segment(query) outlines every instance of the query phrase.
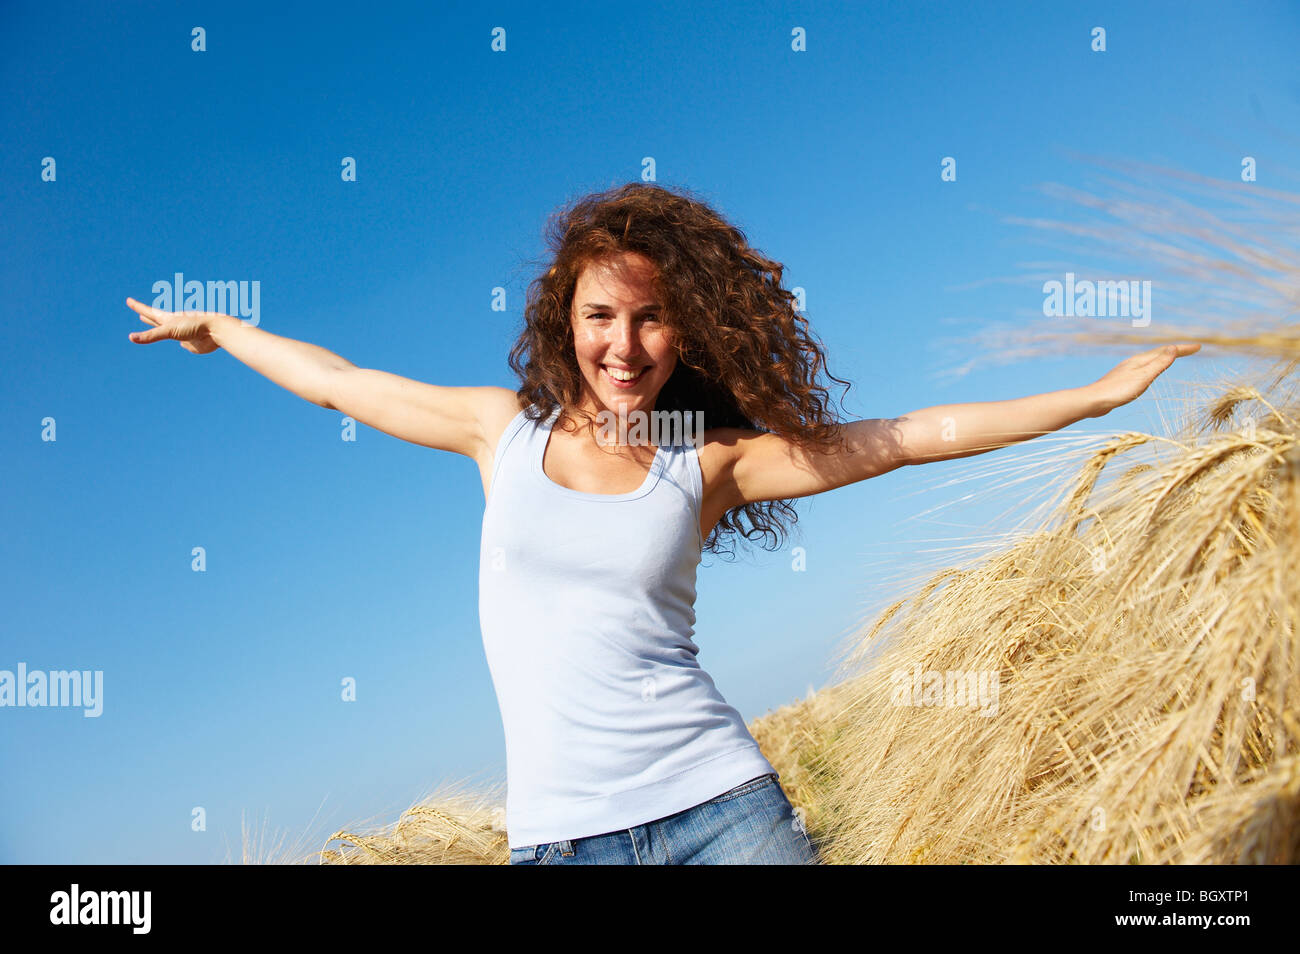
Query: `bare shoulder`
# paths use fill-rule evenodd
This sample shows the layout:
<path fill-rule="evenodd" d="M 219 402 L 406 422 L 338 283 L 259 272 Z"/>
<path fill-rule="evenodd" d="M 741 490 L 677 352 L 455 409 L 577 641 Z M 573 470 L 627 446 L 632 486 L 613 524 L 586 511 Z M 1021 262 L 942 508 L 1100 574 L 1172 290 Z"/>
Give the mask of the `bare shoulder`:
<path fill-rule="evenodd" d="M 509 423 L 522 409 L 521 401 L 515 391 L 504 387 L 486 386 L 474 389 L 483 443 L 483 453 L 489 457 L 495 452 L 496 446 Z"/>
<path fill-rule="evenodd" d="M 719 428 L 702 453 L 701 466 L 706 476 L 706 498 L 709 490 L 709 473 L 713 472 L 713 493 L 720 507 L 774 500 L 786 500 L 814 495 L 886 473 L 906 463 L 893 420 L 868 419 L 835 425 L 830 441 L 805 441 L 774 433 L 732 428 Z"/>
<path fill-rule="evenodd" d="M 787 449 L 790 445 L 785 439 L 775 434 L 737 427 L 716 427 L 703 430 L 700 452 L 702 469 L 710 466 L 714 471 L 722 472 L 734 467 L 737 462 L 747 457 Z"/>
<path fill-rule="evenodd" d="M 480 431 L 479 451 L 476 457 L 485 499 L 489 493 L 497 445 L 510 422 L 523 408 L 515 392 L 506 388 L 489 386 L 476 389 L 475 397 Z"/>
<path fill-rule="evenodd" d="M 697 452 L 703 477 L 706 497 L 720 484 L 729 480 L 736 461 L 753 439 L 760 436 L 760 432 L 736 427 L 717 427 L 705 429 L 702 433 L 700 445 Z"/>
<path fill-rule="evenodd" d="M 750 429 L 731 427 L 705 428 L 697 454 L 702 475 L 703 491 L 701 522 L 701 534 L 706 538 L 723 514 L 745 502 L 736 478 L 737 464 L 763 438 L 772 436 Z"/>
<path fill-rule="evenodd" d="M 703 430 L 699 450 L 702 466 L 706 458 L 715 465 L 724 463 L 737 453 L 742 441 L 759 432 L 735 427 L 714 427 Z"/>

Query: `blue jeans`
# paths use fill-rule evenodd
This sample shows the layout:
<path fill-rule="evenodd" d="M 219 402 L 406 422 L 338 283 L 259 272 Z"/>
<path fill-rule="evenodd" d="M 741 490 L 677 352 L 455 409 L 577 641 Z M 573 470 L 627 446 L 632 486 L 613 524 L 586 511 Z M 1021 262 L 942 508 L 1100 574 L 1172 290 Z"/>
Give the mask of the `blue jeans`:
<path fill-rule="evenodd" d="M 749 781 L 696 806 L 637 827 L 577 839 L 538 844 L 511 849 L 509 865 L 602 864 L 820 864 L 817 851 L 773 773 Z"/>

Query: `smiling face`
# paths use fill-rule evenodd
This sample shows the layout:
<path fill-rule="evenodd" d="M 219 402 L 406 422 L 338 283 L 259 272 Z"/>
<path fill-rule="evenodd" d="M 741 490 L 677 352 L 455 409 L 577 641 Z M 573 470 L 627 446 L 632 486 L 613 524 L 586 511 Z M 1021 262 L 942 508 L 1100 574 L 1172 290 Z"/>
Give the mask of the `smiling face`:
<path fill-rule="evenodd" d="M 592 263 L 583 269 L 575 286 L 571 317 L 576 358 L 584 381 L 582 408 L 594 414 L 607 409 L 617 414 L 654 410 L 656 397 L 675 369 L 676 357 L 671 331 L 663 321 L 663 309 L 653 286 L 654 264 L 639 253 L 624 252 L 617 260 L 623 267 L 613 268 L 606 262 Z"/>

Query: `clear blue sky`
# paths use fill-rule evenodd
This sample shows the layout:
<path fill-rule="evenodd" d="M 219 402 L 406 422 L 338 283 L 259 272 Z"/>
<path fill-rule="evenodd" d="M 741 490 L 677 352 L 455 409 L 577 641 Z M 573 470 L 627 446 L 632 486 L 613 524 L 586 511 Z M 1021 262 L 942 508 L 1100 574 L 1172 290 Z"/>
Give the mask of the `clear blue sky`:
<path fill-rule="evenodd" d="M 0 195 L 5 334 L 0 347 L 1 668 L 103 670 L 104 714 L 92 720 L 74 709 L 0 709 L 0 861 L 214 863 L 239 850 L 241 813 L 317 848 L 334 829 L 374 816 L 387 821 L 442 779 L 504 780 L 503 735 L 478 630 L 476 588 L 482 493 L 474 463 L 360 427 L 356 443 L 340 441 L 340 416 L 296 398 L 222 352 L 198 358 L 171 342 L 141 347 L 126 338 L 143 324 L 122 303 L 178 272 L 200 280 L 259 280 L 262 328 L 329 348 L 355 363 L 445 385 L 514 384 L 506 362 L 547 214 L 571 197 L 641 178 L 643 156 L 655 157 L 658 182 L 702 193 L 807 290 L 809 316 L 838 374 L 854 382 L 845 406 L 851 417 L 892 416 L 934 404 L 994 400 L 1089 383 L 1123 355 L 1036 360 L 941 380 L 944 338 L 1036 307 L 1033 289 L 976 284 L 1042 252 L 992 211 L 1055 215 L 1029 187 L 1084 176 L 1063 149 L 1145 160 L 1232 180 L 1243 154 L 1258 156 L 1262 179 L 1294 160 L 1300 89 L 1294 62 L 1300 24 L 1296 4 L 1149 3 L 557 3 L 312 5 L 10 2 L 0 5 Z M 879 582 L 919 559 L 932 540 L 987 532 L 985 502 L 969 500 L 924 521 L 907 518 L 969 491 L 966 486 L 917 497 L 920 486 L 971 472 L 973 460 L 905 469 L 800 503 L 799 535 L 786 549 L 700 569 L 697 631 L 701 663 L 748 720 L 826 683 L 833 649 L 884 597 Z M 1149 401 L 1173 385 L 1162 378 L 1144 400 L 1079 431 L 1156 423 Z M 940 182 L 941 157 L 958 158 L 958 181 Z M 1107 27 L 1108 52 L 1093 53 L 1088 31 Z M 792 572 L 790 546 L 807 548 L 808 571 Z M 340 181 L 342 157 L 356 157 L 358 181 Z M 342 678 L 357 679 L 358 701 L 340 702 Z M 191 571 L 192 547 L 206 548 L 207 572 Z M 191 51 L 192 27 L 205 27 L 207 52 Z M 193 807 L 206 809 L 207 831 L 190 831 Z M 807 52 L 791 51 L 792 28 L 806 29 Z M 506 29 L 506 53 L 491 51 L 493 28 Z M 57 181 L 41 181 L 45 156 L 57 160 Z M 507 311 L 490 308 L 496 286 L 507 289 Z M 55 419 L 57 441 L 41 440 L 43 419 Z M 1180 363 L 1166 378 L 1200 376 Z"/>

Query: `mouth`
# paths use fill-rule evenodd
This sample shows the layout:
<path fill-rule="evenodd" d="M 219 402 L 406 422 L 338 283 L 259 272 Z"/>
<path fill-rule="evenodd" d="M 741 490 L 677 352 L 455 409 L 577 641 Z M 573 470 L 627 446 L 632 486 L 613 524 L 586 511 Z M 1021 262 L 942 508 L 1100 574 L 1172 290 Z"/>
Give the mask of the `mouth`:
<path fill-rule="evenodd" d="M 635 386 L 644 376 L 650 366 L 648 365 L 632 370 L 617 368 L 602 364 L 601 368 L 606 377 L 617 388 L 630 388 Z"/>

